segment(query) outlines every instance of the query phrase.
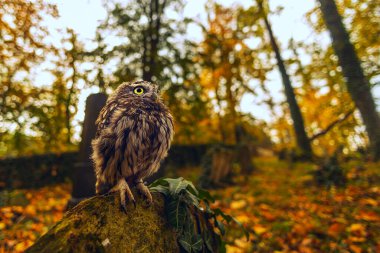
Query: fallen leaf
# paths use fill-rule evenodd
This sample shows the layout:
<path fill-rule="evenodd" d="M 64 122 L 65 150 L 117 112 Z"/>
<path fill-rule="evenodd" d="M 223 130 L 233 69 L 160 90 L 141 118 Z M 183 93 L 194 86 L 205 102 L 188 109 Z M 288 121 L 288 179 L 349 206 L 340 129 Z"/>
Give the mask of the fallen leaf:
<path fill-rule="evenodd" d="M 262 211 L 264 212 L 261 212 L 261 215 L 268 221 L 273 221 L 277 219 L 275 218 L 278 218 L 271 213 L 266 211 Z"/>
<path fill-rule="evenodd" d="M 362 251 L 362 250 L 359 246 L 355 245 L 354 246 L 353 244 L 349 246 L 351 250 L 355 253 L 361 253 Z"/>
<path fill-rule="evenodd" d="M 379 204 L 378 201 L 375 200 L 370 198 L 364 198 L 366 199 L 362 199 L 358 202 L 362 205 L 367 205 L 376 207 Z"/>
<path fill-rule="evenodd" d="M 342 234 L 345 230 L 345 225 L 340 223 L 333 223 L 328 229 L 328 235 L 332 236 L 333 237 L 338 237 L 342 235 Z"/>
<path fill-rule="evenodd" d="M 230 206 L 232 210 L 233 209 L 241 209 L 245 207 L 246 207 L 247 203 L 245 200 L 239 200 L 231 202 Z"/>
<path fill-rule="evenodd" d="M 377 213 L 370 211 L 361 211 L 354 217 L 357 219 L 359 219 L 369 221 L 380 221 L 380 217 L 377 214 Z"/>
<path fill-rule="evenodd" d="M 260 235 L 266 232 L 267 230 L 266 228 L 259 224 L 255 225 L 253 227 L 254 232 L 258 235 Z"/>

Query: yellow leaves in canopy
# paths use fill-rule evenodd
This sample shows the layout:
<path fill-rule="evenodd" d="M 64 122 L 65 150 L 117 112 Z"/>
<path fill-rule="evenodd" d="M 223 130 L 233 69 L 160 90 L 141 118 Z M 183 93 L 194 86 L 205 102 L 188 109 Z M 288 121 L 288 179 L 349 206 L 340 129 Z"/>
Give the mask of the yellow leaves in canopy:
<path fill-rule="evenodd" d="M 206 69 L 203 69 L 200 75 L 200 84 L 201 84 L 203 88 L 210 90 L 215 88 L 216 85 L 217 87 L 217 83 L 214 77 L 214 73 Z"/>

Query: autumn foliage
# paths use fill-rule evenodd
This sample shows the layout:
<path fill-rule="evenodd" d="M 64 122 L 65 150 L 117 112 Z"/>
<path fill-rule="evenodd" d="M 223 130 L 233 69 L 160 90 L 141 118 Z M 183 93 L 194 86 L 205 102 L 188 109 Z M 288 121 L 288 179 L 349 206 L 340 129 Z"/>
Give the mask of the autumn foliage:
<path fill-rule="evenodd" d="M 380 49 L 379 0 L 338 0 L 298 1 L 310 7 L 297 19 L 308 33 L 301 36 L 291 27 L 282 27 L 287 36 L 279 31 L 290 3 L 266 0 L 244 1 L 228 4 L 224 1 L 200 1 L 196 15 L 189 16 L 187 7 L 197 1 L 169 0 L 135 1 L 102 1 L 105 17 L 96 24 L 92 38 L 84 39 L 82 33 L 63 24 L 63 28 L 54 27 L 54 21 L 60 22 L 60 8 L 71 1 L 64 1 L 56 6 L 47 0 L 0 0 L 0 159 L 5 158 L 0 165 L 0 252 L 23 252 L 63 216 L 72 189 L 92 192 L 81 183 L 93 175 L 87 152 L 85 162 L 75 163 L 70 159 L 66 172 L 55 161 L 42 162 L 41 157 L 62 157 L 79 151 L 84 114 L 83 103 L 90 93 L 110 94 L 120 83 L 143 78 L 158 83 L 163 100 L 169 107 L 175 119 L 175 136 L 173 144 L 187 148 L 170 151 L 176 162 L 164 162 L 159 176 L 183 177 L 198 186 L 208 187 L 217 201 L 211 206 L 237 218 L 251 234 L 248 242 L 238 227 L 226 230 L 227 252 L 380 252 L 380 163 L 379 101 Z M 87 168 L 87 173 L 71 175 L 71 171 L 81 172 L 80 168 Z M 222 147 L 215 154 L 205 149 Z M 82 1 L 91 6 L 98 1 Z M 55 181 L 54 177 L 62 174 L 64 178 Z M 83 180 L 68 180 L 79 175 Z M 90 147 L 83 140 L 82 149 Z M 28 186 L 21 183 L 30 180 Z"/>
<path fill-rule="evenodd" d="M 317 167 L 307 163 L 286 164 L 273 158 L 262 158 L 254 160 L 258 170 L 249 178 L 235 177 L 236 186 L 230 186 L 224 189 L 211 191 L 217 200 L 213 206 L 220 208 L 225 212 L 231 214 L 246 227 L 250 234 L 249 242 L 238 227 L 227 231 L 228 252 L 356 252 L 378 252 L 380 236 L 380 215 L 378 210 L 380 203 L 380 197 L 378 164 L 371 163 L 365 164 L 349 163 L 344 169 L 347 174 L 348 182 L 347 186 L 343 188 L 322 188 L 313 183 L 312 173 Z M 35 190 L 17 190 L 7 193 L 13 196 L 17 196 L 11 206 L 1 207 L 0 211 L 2 234 L 2 240 L 0 252 L 22 252 L 50 227 L 62 217 L 66 203 L 69 197 L 69 184 L 64 184 L 51 187 L 46 187 Z M 191 175 L 198 169 L 187 169 L 176 173 Z"/>

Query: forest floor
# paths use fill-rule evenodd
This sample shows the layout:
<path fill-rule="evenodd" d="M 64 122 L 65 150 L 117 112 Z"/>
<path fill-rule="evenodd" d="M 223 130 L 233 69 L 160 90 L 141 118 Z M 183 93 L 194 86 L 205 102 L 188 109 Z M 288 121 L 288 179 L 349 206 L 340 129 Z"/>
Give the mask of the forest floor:
<path fill-rule="evenodd" d="M 240 239 L 234 239 L 235 245 L 227 248 L 229 252 L 352 252 L 356 253 L 365 252 L 380 252 L 380 163 L 369 163 L 365 164 L 351 163 L 342 166 L 348 179 L 346 186 L 341 188 L 333 187 L 329 189 L 318 187 L 314 184 L 312 172 L 316 169 L 315 165 L 303 163 L 290 164 L 278 161 L 272 158 L 267 159 L 261 158 L 255 160 L 256 171 L 249 178 L 243 177 L 236 179 L 239 186 L 230 187 L 212 192 L 221 199 L 215 203 L 226 212 L 234 216 L 247 227 L 251 234 L 249 242 L 242 234 Z M 229 238 L 237 238 L 236 233 Z"/>
<path fill-rule="evenodd" d="M 227 247 L 227 252 L 352 252 L 380 252 L 380 164 L 368 163 L 360 166 L 356 163 L 348 163 L 344 167 L 348 181 L 346 186 L 341 188 L 332 187 L 328 189 L 315 186 L 311 172 L 315 169 L 314 165 L 303 163 L 289 164 L 284 162 L 280 162 L 273 158 L 259 158 L 254 160 L 256 169 L 252 176 L 238 176 L 234 178 L 235 185 L 211 191 L 217 199 L 215 206 L 234 216 L 243 223 L 250 233 L 250 238 L 248 242 L 239 231 L 232 229 L 227 235 L 228 240 L 235 244 Z M 70 196 L 70 184 L 67 183 L 33 190 L 17 190 L 0 194 L 0 198 L 6 196 L 8 200 L 8 206 L 0 207 L 0 252 L 22 252 L 62 217 L 67 202 Z M 188 168 L 179 173 L 187 179 L 194 179 L 199 176 L 199 169 Z"/>

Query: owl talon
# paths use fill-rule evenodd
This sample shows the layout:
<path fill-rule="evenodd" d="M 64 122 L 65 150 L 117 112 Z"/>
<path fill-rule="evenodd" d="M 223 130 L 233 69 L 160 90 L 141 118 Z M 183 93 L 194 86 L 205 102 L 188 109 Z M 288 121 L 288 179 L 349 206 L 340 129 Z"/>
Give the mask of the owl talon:
<path fill-rule="evenodd" d="M 143 195 L 147 204 L 147 206 L 150 206 L 152 203 L 153 202 L 151 194 L 148 187 L 144 184 L 142 180 L 141 180 L 136 183 L 136 188 L 138 189 L 139 193 Z"/>
<path fill-rule="evenodd" d="M 127 213 L 126 202 L 122 202 L 121 205 L 121 209 L 126 215 Z"/>
<path fill-rule="evenodd" d="M 120 203 L 122 210 L 126 213 L 127 213 L 127 209 L 126 207 L 127 203 L 127 199 L 133 203 L 136 208 L 136 202 L 132 193 L 125 179 L 120 179 L 117 185 L 113 187 L 110 191 L 111 192 L 119 191 L 120 193 Z"/>

